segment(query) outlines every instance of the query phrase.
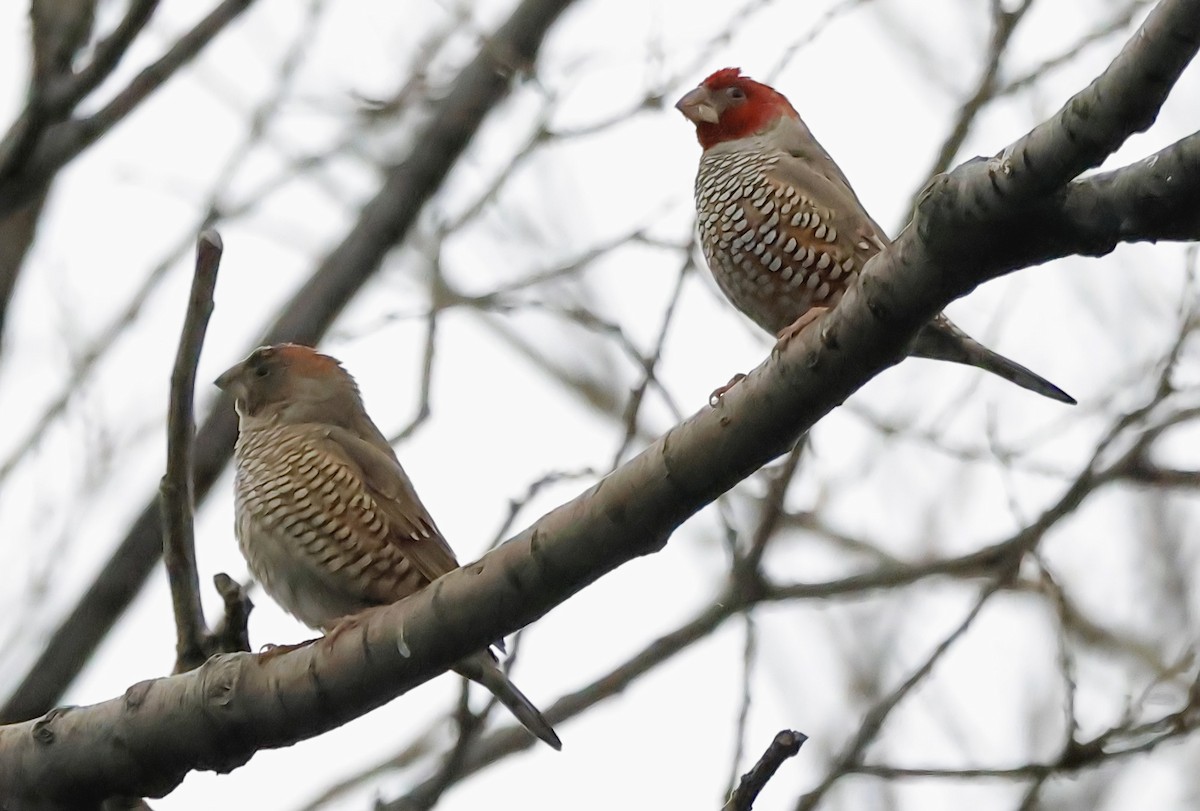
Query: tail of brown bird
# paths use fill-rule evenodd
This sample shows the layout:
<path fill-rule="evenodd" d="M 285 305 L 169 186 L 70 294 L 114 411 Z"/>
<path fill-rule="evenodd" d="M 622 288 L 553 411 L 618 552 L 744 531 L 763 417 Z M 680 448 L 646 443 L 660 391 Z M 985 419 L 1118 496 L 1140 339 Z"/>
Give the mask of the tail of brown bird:
<path fill-rule="evenodd" d="M 454 669 L 462 675 L 480 684 L 488 690 L 508 709 L 527 730 L 556 750 L 561 750 L 562 744 L 554 730 L 528 698 L 514 685 L 489 653 L 482 652 L 457 664 Z"/>
<path fill-rule="evenodd" d="M 1055 385 L 1023 366 L 987 348 L 966 334 L 943 315 L 940 315 L 919 333 L 911 353 L 916 356 L 953 362 L 976 367 L 992 373 L 1021 387 L 1056 401 L 1068 404 L 1076 404 L 1076 400 Z"/>

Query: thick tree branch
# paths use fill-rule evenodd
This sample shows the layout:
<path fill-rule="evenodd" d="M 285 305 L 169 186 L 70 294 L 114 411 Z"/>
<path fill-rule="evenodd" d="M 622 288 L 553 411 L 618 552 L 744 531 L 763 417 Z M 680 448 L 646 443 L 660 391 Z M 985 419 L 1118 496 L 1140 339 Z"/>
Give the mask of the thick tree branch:
<path fill-rule="evenodd" d="M 984 216 L 996 206 L 1011 208 L 1011 198 L 1029 199 L 1043 196 L 1099 164 L 1123 144 L 1130 135 L 1149 128 L 1178 77 L 1200 47 L 1200 0 L 1162 0 L 1112 63 L 1089 87 L 1073 96 L 1056 115 L 1010 146 L 1003 154 L 1003 171 L 994 174 L 995 190 L 978 189 L 980 195 L 975 200 Z M 963 217 L 977 213 L 974 204 L 961 213 Z"/>
<path fill-rule="evenodd" d="M 433 676 L 463 656 L 527 624 L 616 566 L 662 548 L 671 532 L 690 515 L 782 451 L 817 418 L 870 376 L 853 353 L 829 353 L 814 334 L 806 334 L 744 381 L 725 401 L 731 406 L 701 411 L 576 499 L 554 511 L 476 563 L 449 574 L 407 601 L 365 614 L 360 626 L 325 642 L 267 660 L 247 655 L 218 656 L 194 672 L 135 685 L 124 697 L 91 707 L 54 712 L 42 719 L 0 729 L 0 782 L 16 795 L 52 802 L 85 797 L 162 795 L 193 768 L 230 769 L 245 762 L 257 749 L 286 745 L 346 722 Z M 884 349 L 875 356 L 895 355 L 890 338 L 870 323 L 864 333 Z"/>
<path fill-rule="evenodd" d="M 728 585 L 687 623 L 651 642 L 645 649 L 593 682 L 544 708 L 545 717 L 557 726 L 622 691 L 647 672 L 713 632 L 727 620 L 760 603 L 805 600 L 859 599 L 868 592 L 907 587 L 930 578 L 1007 580 L 1016 570 L 1027 552 L 1035 549 L 1049 531 L 1080 507 L 1086 498 L 1105 484 L 1118 480 L 1138 481 L 1137 460 L 1146 456 L 1157 434 L 1141 421 L 1161 399 L 1156 395 L 1147 404 L 1119 418 L 1096 445 L 1091 460 L 1054 504 L 1050 505 L 1040 517 L 1010 537 L 961 556 L 914 563 L 889 560 L 864 572 L 826 581 L 809 583 L 782 583 L 765 580 L 743 567 L 733 569 Z M 482 737 L 461 765 L 457 777 L 462 780 L 508 756 L 537 745 L 519 726 L 511 725 Z M 414 811 L 428 807 L 437 783 L 432 777 L 416 785 L 403 796 L 380 806 L 380 811 Z M 1130 439 L 1131 434 L 1136 437 L 1125 454 L 1111 461 L 1109 450 L 1117 443 Z M 759 520 L 770 524 L 774 520 L 769 512 Z"/>
<path fill-rule="evenodd" d="M 864 272 L 861 286 L 853 289 L 819 329 L 806 331 L 727 394 L 719 408 L 701 411 L 575 500 L 564 505 L 480 561 L 446 577 L 404 603 L 371 613 L 358 632 L 342 634 L 331 646 L 322 644 L 262 663 L 250 657 L 225 657 L 193 674 L 159 680 L 134 691 L 140 710 L 131 714 L 119 700 L 38 721 L 40 733 L 69 722 L 70 734 L 51 735 L 62 747 L 33 749 L 43 755 L 31 761 L 22 750 L 32 745 L 34 724 L 8 728 L 3 736 L 22 756 L 0 759 L 33 770 L 12 775 L 11 785 L 81 788 L 82 775 L 116 775 L 89 785 L 92 791 L 151 795 L 190 768 L 229 768 L 243 762 L 256 748 L 282 745 L 329 728 L 375 706 L 437 672 L 456 659 L 531 622 L 612 568 L 662 547 L 671 532 L 698 509 L 782 452 L 804 431 L 881 368 L 902 358 L 904 345 L 929 316 L 948 302 L 934 297 L 946 272 L 927 257 L 919 238 L 922 229 L 914 229 Z M 122 761 L 147 745 L 150 767 L 139 773 Z M 161 731 L 194 728 L 207 730 L 206 735 L 173 735 L 169 747 Z M 220 694 L 219 712 L 203 699 L 207 689 Z M 107 737 L 121 729 L 120 747 L 102 746 Z M 85 750 L 99 759 L 116 758 L 102 767 L 82 757 Z M 411 651 L 409 659 L 398 655 L 399 646 Z M 898 260 L 896 272 L 888 269 L 889 260 Z"/>
<path fill-rule="evenodd" d="M 191 768 L 230 769 L 244 762 L 259 748 L 283 746 L 338 725 L 377 706 L 446 668 L 459 658 L 527 624 L 616 566 L 662 548 L 672 531 L 696 511 L 786 449 L 820 417 L 883 366 L 898 359 L 901 345 L 868 309 L 865 296 L 849 297 L 833 315 L 854 325 L 840 345 L 826 331 L 807 331 L 749 376 L 714 409 L 705 408 L 576 499 L 562 506 L 476 563 L 451 573 L 403 603 L 368 612 L 360 625 L 337 638 L 265 661 L 249 655 L 218 656 L 195 672 L 135 685 L 122 700 L 50 714 L 41 720 L 0 729 L 0 783 L 19 795 L 54 802 L 66 797 L 155 796 L 171 789 Z M 909 310 L 935 309 L 946 303 L 905 302 Z"/>
<path fill-rule="evenodd" d="M 935 179 L 925 190 L 914 224 L 923 231 L 919 239 L 907 230 L 900 240 L 903 246 L 876 260 L 893 264 L 904 262 L 922 264 L 921 253 L 936 251 L 941 261 L 957 266 L 957 273 L 946 279 L 955 295 L 962 295 L 985 281 L 1013 270 L 1072 255 L 1101 256 L 1111 252 L 1117 245 L 1128 242 L 1200 239 L 1200 133 L 1186 138 L 1133 165 L 1076 180 L 1038 200 L 1006 199 L 1003 208 L 994 208 L 991 220 L 962 222 L 959 212 L 973 199 L 993 188 L 989 162 L 979 158 Z M 986 269 L 974 259 L 982 252 L 989 256 Z"/>
<path fill-rule="evenodd" d="M 551 723 L 557 725 L 622 692 L 639 678 L 681 651 L 706 638 L 726 621 L 750 605 L 748 595 L 738 589 L 726 589 L 691 619 L 674 630 L 654 640 L 641 651 L 589 684 L 560 698 L 551 705 L 543 708 L 543 715 Z M 479 738 L 460 765 L 456 778 L 461 781 L 508 756 L 531 748 L 536 742 L 519 726 L 512 724 Z M 414 811 L 429 807 L 429 801 L 441 787 L 436 775 L 417 784 L 404 795 L 379 806 L 377 811 Z"/>
<path fill-rule="evenodd" d="M 823 403 L 810 403 L 811 408 L 831 407 L 852 390 L 854 380 L 899 360 L 909 336 L 953 296 L 1016 267 L 1017 246 L 1030 246 L 1050 256 L 1063 254 L 1062 235 L 1051 232 L 1031 240 L 1029 230 L 1013 229 L 1014 218 L 964 230 L 953 202 L 963 196 L 945 193 L 947 187 L 994 190 L 991 177 L 977 162 L 961 167 L 927 194 L 919 211 L 916 229 L 908 229 L 892 249 L 882 254 L 818 331 L 823 348 L 810 358 L 816 372 L 827 356 L 848 353 L 856 358 L 853 375 L 849 365 L 837 364 Z M 528 0 L 492 40 L 489 47 L 464 72 L 421 138 L 416 151 L 390 175 L 379 195 L 365 208 L 360 222 L 287 307 L 268 334 L 268 339 L 314 341 L 376 266 L 389 247 L 401 237 L 489 109 L 503 94 L 511 61 L 496 62 L 496 54 L 522 54 L 531 59 L 544 32 L 568 0 Z M 157 511 L 152 506 L 146 510 L 0 714 L 0 720 L 17 720 L 43 713 L 59 696 L 146 578 L 156 558 L 160 533 Z M 229 404 L 222 397 L 198 435 L 196 493 L 202 498 L 226 461 L 236 429 Z M 729 420 L 741 413 L 740 402 L 757 392 L 756 385 L 739 386 L 722 410 Z M 973 256 L 971 263 L 953 261 L 954 252 L 939 244 L 938 262 L 930 256 L 930 238 L 959 241 L 957 254 Z M 1161 54 L 1127 49 L 1117 59 L 1126 63 L 1141 54 L 1154 62 Z M 1167 0 L 1146 24 L 1160 25 L 1164 10 L 1177 9 L 1179 2 Z M 775 451 L 737 472 L 739 476 L 786 449 L 776 438 Z M 980 262 L 980 238 L 992 255 Z M 957 263 L 957 275 L 945 273 L 944 268 Z"/>
<path fill-rule="evenodd" d="M 1068 187 L 1080 172 L 1099 163 L 1134 133 L 1150 125 L 1178 76 L 1200 48 L 1200 0 L 1162 0 L 1112 63 L 1096 80 L 1069 100 L 1062 110 L 991 160 L 977 159 L 933 179 L 919 197 L 913 220 L 892 249 L 873 259 L 889 269 L 865 276 L 859 292 L 874 298 L 871 307 L 882 315 L 890 310 L 879 288 L 902 278 L 906 284 L 940 284 L 937 280 L 902 270 L 906 266 L 958 266 L 958 273 L 941 278 L 952 297 L 965 294 L 979 284 L 1011 270 L 1075 253 L 1098 255 L 1129 236 L 1122 223 L 1109 219 L 1107 230 L 1067 219 L 1060 209 Z M 1165 150 L 1161 159 L 1179 170 L 1156 185 L 1154 192 L 1168 192 L 1193 208 L 1175 213 L 1173 221 L 1195 221 L 1199 176 L 1191 138 Z M 1092 191 L 1113 191 L 1112 184 L 1092 186 Z M 980 252 L 987 254 L 987 262 L 977 262 Z M 893 313 L 902 323 L 909 316 Z M 933 313 L 912 314 L 925 319 Z"/>
<path fill-rule="evenodd" d="M 1059 204 L 1065 222 L 1060 224 L 1064 231 L 1078 234 L 1077 244 L 1086 245 L 1090 241 L 1103 252 L 1121 242 L 1176 240 L 1194 241 L 1200 238 L 1200 133 L 1195 133 L 1165 148 L 1138 163 L 1113 171 L 1086 177 L 1069 184 Z"/>
<path fill-rule="evenodd" d="M 973 93 L 963 103 L 956 114 L 955 119 L 930 168 L 921 178 L 931 177 L 949 169 L 983 109 L 995 98 L 999 88 L 999 77 L 1003 58 L 1007 55 L 1009 44 L 1019 25 L 1030 9 L 1033 0 L 1024 0 L 1014 11 L 1005 11 L 1001 5 L 993 2 L 991 10 L 991 36 L 984 66 Z"/>
<path fill-rule="evenodd" d="M 335 640 L 266 661 L 250 656 L 222 656 L 195 672 L 134 686 L 124 698 L 0 729 L 0 784 L 49 803 L 68 797 L 163 793 L 192 768 L 229 769 L 243 762 L 258 748 L 284 745 L 340 724 L 439 672 L 459 657 L 531 621 L 611 569 L 636 556 L 658 550 L 681 521 L 767 461 L 788 449 L 798 436 L 877 371 L 899 360 L 915 332 L 956 294 L 1012 269 L 1019 248 L 1003 248 L 1016 236 L 1060 250 L 1062 234 L 1017 232 L 1017 206 L 1004 207 L 990 223 L 972 222 L 965 235 L 954 233 L 962 218 L 948 189 L 984 194 L 999 173 L 982 171 L 978 162 L 961 168 L 925 196 L 915 223 L 892 248 L 873 261 L 839 307 L 765 363 L 722 400 L 721 407 L 695 415 L 577 499 L 556 510 L 481 561 L 449 575 L 403 603 L 370 612 L 359 627 Z M 361 245 L 339 257 L 368 274 L 358 262 L 373 257 L 375 264 L 405 229 L 385 217 L 369 229 L 371 204 L 354 236 L 375 245 L 373 253 Z M 988 251 L 973 250 L 974 262 L 960 265 L 958 239 L 975 240 L 986 235 Z M 421 204 L 405 200 L 400 209 L 414 214 Z M 328 320 L 340 305 L 325 305 L 324 311 Z M 344 280 L 333 292 L 358 288 Z M 275 329 L 292 325 L 284 315 Z M 1158 10 L 1181 6 L 1168 0 Z M 331 292 L 318 283 L 314 292 Z"/>
<path fill-rule="evenodd" d="M 347 303 L 373 275 L 386 253 L 407 234 L 425 202 L 434 194 L 487 115 L 507 94 L 513 72 L 533 63 L 546 32 L 572 0 L 525 0 L 493 35 L 475 59 L 465 67 L 422 131 L 413 140 L 413 152 L 390 172 L 376 196 L 365 205 L 355 225 L 284 308 L 264 336 L 265 342 L 292 341 L 315 344 Z M 147 505 L 87 591 L 51 637 L 46 648 L 0 710 L 0 723 L 23 720 L 39 716 L 53 706 L 148 578 L 161 553 L 161 525 L 156 499 Z M 196 499 L 202 500 L 230 457 L 237 428 L 231 401 L 222 395 L 197 433 L 194 478 Z"/>
<path fill-rule="evenodd" d="M 782 450 L 875 370 L 861 361 L 883 364 L 897 355 L 896 336 L 883 329 L 861 295 L 834 313 L 853 326 L 841 346 L 819 331 L 807 331 L 756 370 L 713 409 L 704 409 L 579 497 L 556 510 L 478 562 L 450 574 L 405 602 L 366 613 L 358 627 L 325 642 L 265 661 L 250 655 L 219 656 L 193 673 L 137 684 L 124 698 L 91 707 L 55 712 L 40 721 L 0 728 L 0 785 L 11 786 L 17 796 L 53 803 L 68 796 L 151 795 L 168 791 L 190 768 L 229 769 L 241 764 L 258 748 L 286 745 L 349 720 L 436 674 L 458 658 L 530 622 L 616 566 L 662 547 L 670 533 L 695 511 Z M 904 311 L 941 306 L 904 301 Z"/>

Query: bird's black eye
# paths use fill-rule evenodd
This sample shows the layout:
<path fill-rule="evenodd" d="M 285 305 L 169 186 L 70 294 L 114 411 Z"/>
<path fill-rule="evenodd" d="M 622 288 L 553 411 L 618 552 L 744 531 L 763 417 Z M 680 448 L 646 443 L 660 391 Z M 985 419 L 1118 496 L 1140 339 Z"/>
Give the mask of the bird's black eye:
<path fill-rule="evenodd" d="M 726 93 L 728 97 L 734 100 L 743 100 L 747 97 L 745 92 L 741 87 L 734 86 L 727 88 Z"/>
<path fill-rule="evenodd" d="M 266 377 L 270 371 L 270 367 L 264 365 L 260 365 L 255 368 L 254 373 L 256 377 L 261 378 Z"/>

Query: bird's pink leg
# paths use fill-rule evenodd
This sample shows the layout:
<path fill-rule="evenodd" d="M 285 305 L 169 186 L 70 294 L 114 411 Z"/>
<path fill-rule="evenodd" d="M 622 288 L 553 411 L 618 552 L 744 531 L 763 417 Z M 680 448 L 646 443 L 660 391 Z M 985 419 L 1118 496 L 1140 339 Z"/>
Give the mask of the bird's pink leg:
<path fill-rule="evenodd" d="M 357 615 L 343 618 L 322 636 L 304 641 L 299 643 L 283 645 L 266 644 L 261 648 L 259 656 L 262 663 L 276 657 L 308 646 L 318 642 L 324 642 L 330 644 L 340 635 L 356 626 L 358 622 Z"/>
<path fill-rule="evenodd" d="M 340 635 L 352 629 L 358 625 L 360 621 L 359 615 L 356 614 L 341 618 L 335 625 L 325 633 L 323 640 L 331 645 L 336 639 Z"/>
<path fill-rule="evenodd" d="M 829 308 L 816 306 L 809 308 L 791 324 L 780 331 L 777 336 L 777 342 L 773 351 L 778 352 L 783 350 L 789 341 L 793 339 L 827 312 Z M 726 384 L 714 390 L 709 397 L 710 407 L 717 407 L 724 395 L 747 376 L 738 372 Z"/>
<path fill-rule="evenodd" d="M 777 336 L 775 351 L 781 351 L 787 344 L 791 340 L 797 336 L 806 328 L 816 321 L 827 312 L 829 308 L 815 306 L 808 309 L 791 324 L 780 331 Z"/>
<path fill-rule="evenodd" d="M 298 643 L 293 644 L 277 645 L 269 643 L 262 646 L 259 652 L 259 662 L 265 662 L 284 654 L 301 649 L 316 642 L 321 638 L 314 638 Z"/>

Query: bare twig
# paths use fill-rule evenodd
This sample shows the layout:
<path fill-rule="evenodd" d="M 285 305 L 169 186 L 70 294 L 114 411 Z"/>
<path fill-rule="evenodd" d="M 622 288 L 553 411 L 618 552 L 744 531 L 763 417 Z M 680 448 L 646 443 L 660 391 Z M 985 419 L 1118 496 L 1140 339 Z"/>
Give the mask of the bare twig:
<path fill-rule="evenodd" d="M 490 39 L 490 45 L 463 69 L 418 138 L 410 155 L 390 171 L 373 199 L 364 205 L 357 222 L 286 305 L 264 336 L 265 341 L 317 341 L 352 296 L 370 279 L 389 250 L 408 233 L 427 199 L 436 191 L 489 112 L 509 93 L 512 66 L 500 59 L 502 53 L 515 54 L 522 63 L 534 60 L 546 32 L 572 0 L 524 0 Z M 58 700 L 153 570 L 161 545 L 161 528 L 156 499 L 140 513 L 98 577 L 52 634 L 47 646 L 0 709 L 0 721 L 23 720 L 41 715 Z M 218 398 L 210 415 L 197 432 L 196 495 L 202 499 L 227 463 L 236 433 L 236 424 L 228 398 Z"/>
<path fill-rule="evenodd" d="M 759 576 L 761 562 L 767 546 L 779 528 L 785 515 L 785 502 L 788 490 L 799 469 L 799 463 L 807 445 L 807 434 L 798 440 L 770 480 L 768 491 L 762 499 L 759 520 L 748 546 L 734 562 L 734 573 L 754 578 Z"/>
<path fill-rule="evenodd" d="M 588 685 L 546 707 L 544 715 L 553 723 L 560 723 L 625 690 L 629 685 L 688 647 L 707 637 L 728 620 L 763 602 L 779 602 L 799 600 L 859 599 L 868 592 L 905 588 L 926 579 L 939 577 L 966 580 L 987 577 L 993 584 L 1004 583 L 1006 588 L 1022 588 L 1009 582 L 1027 550 L 1035 550 L 1046 533 L 1124 469 L 1128 458 L 1141 451 L 1138 445 L 1107 468 L 1100 465 L 1109 447 L 1127 432 L 1147 436 L 1140 426 L 1159 401 L 1156 396 L 1151 402 L 1121 417 L 1098 442 L 1091 462 L 1068 487 L 1057 503 L 1050 505 L 1038 519 L 1009 538 L 959 557 L 925 561 L 916 566 L 885 557 L 870 571 L 819 583 L 783 584 L 746 577 L 744 569 L 732 572 L 725 589 L 691 620 L 648 644 L 645 649 Z M 479 738 L 455 779 L 462 780 L 512 754 L 526 750 L 536 743 L 521 729 L 514 725 Z M 435 787 L 431 779 L 415 786 L 405 795 L 383 806 L 388 811 L 427 807 L 427 796 Z M 934 662 L 936 652 L 916 677 L 890 698 L 894 702 L 919 682 Z M 755 535 L 766 534 L 761 522 L 770 521 L 775 509 L 763 508 Z M 778 488 L 785 476 L 775 478 L 766 502 L 781 498 Z M 988 589 L 975 608 L 981 607 L 986 596 L 995 592 Z M 974 612 L 958 630 L 964 631 Z M 853 766 L 854 771 L 870 767 Z"/>
<path fill-rule="evenodd" d="M 43 440 L 50 429 L 62 418 L 82 387 L 112 347 L 136 320 L 161 283 L 191 247 L 192 236 L 196 231 L 248 214 L 271 193 L 269 188 L 259 188 L 247 196 L 250 201 L 237 206 L 225 204 L 222 199 L 235 176 L 268 133 L 268 125 L 281 106 L 284 97 L 294 80 L 301 52 L 311 42 L 321 9 L 320 0 L 312 0 L 304 28 L 293 41 L 281 64 L 276 82 L 277 90 L 250 113 L 251 124 L 243 140 L 232 151 L 229 159 L 214 175 L 208 194 L 197 207 L 200 215 L 180 231 L 181 236 L 152 267 L 143 281 L 114 319 L 100 330 L 74 361 L 72 371 L 61 390 L 41 408 L 41 414 L 29 430 L 0 463 L 0 486 Z M 326 155 L 301 165 L 288 165 L 282 174 L 291 182 L 300 173 L 320 165 Z M 17 243 L 17 238 L 0 231 L 0 257 Z M 4 259 L 0 259 L 0 303 L 4 297 Z M 4 316 L 0 311 L 0 333 Z"/>
<path fill-rule="evenodd" d="M 34 137 L 21 133 L 20 146 L 13 154 L 27 156 L 23 161 L 6 155 L 0 158 L 12 169 L 0 187 L 0 215 L 18 207 L 35 194 L 66 164 L 122 120 L 191 60 L 250 5 L 253 0 L 224 0 L 186 33 L 160 58 L 146 67 L 124 88 L 95 113 L 85 118 L 71 119 L 49 127 L 44 133 L 38 133 L 36 122 L 39 113 L 32 111 Z M 117 58 L 128 46 L 127 38 L 132 38 L 145 23 L 157 3 L 144 0 L 135 4 L 120 27 L 103 45 L 113 40 Z M 81 92 L 87 93 L 92 78 L 89 74 L 63 91 L 62 101 L 69 102 Z M 113 66 L 96 64 L 107 71 Z"/>
<path fill-rule="evenodd" d="M 753 696 L 751 685 L 757 660 L 757 642 L 758 634 L 753 612 L 749 608 L 743 613 L 744 639 L 742 662 L 742 687 L 734 735 L 734 752 L 731 761 L 731 772 L 727 785 L 726 795 L 731 799 L 746 782 L 748 775 L 743 775 L 739 784 L 738 770 L 745 752 L 746 732 Z"/>
<path fill-rule="evenodd" d="M 221 620 L 209 636 L 206 645 L 210 655 L 214 652 L 226 652 L 249 651 L 248 620 L 253 604 L 242 585 L 224 573 L 218 573 L 213 577 L 214 585 L 224 604 L 224 613 Z"/>
<path fill-rule="evenodd" d="M 461 685 L 460 697 L 455 718 L 458 733 L 453 747 L 443 760 L 436 774 L 430 782 L 430 790 L 423 797 L 420 805 L 413 806 L 412 811 L 427 811 L 435 806 L 445 792 L 458 781 L 468 754 L 484 728 L 487 716 L 497 703 L 495 699 L 490 699 L 486 707 L 478 713 L 472 711 L 469 704 L 470 682 L 464 678 Z"/>
<path fill-rule="evenodd" d="M 171 588 L 177 635 L 175 673 L 190 670 L 207 660 L 206 639 L 208 632 L 204 619 L 195 558 L 193 517 L 194 503 L 192 460 L 195 429 L 193 403 L 196 371 L 209 319 L 213 309 L 213 297 L 223 246 L 219 232 L 206 229 L 198 238 L 194 278 L 172 376 L 168 420 L 167 465 L 159 488 L 163 527 L 163 557 Z"/>
<path fill-rule="evenodd" d="M 1022 0 L 1019 6 L 1011 12 L 1004 10 L 1001 4 L 993 2 L 991 6 L 992 18 L 992 32 L 985 65 L 973 93 L 961 106 L 956 116 L 955 121 L 927 172 L 921 176 L 922 180 L 948 170 L 970 132 L 972 126 L 981 112 L 997 95 L 1000 67 L 1013 35 L 1022 19 L 1032 5 L 1032 0 Z M 919 189 L 905 210 L 911 211 L 917 200 Z"/>
<path fill-rule="evenodd" d="M 552 724 L 558 724 L 621 692 L 638 679 L 681 651 L 706 638 L 717 628 L 744 607 L 735 593 L 724 592 L 711 604 L 705 607 L 689 620 L 670 632 L 657 638 L 636 654 L 577 691 L 565 695 L 543 710 L 543 715 Z M 536 741 L 517 725 L 510 725 L 479 739 L 456 777 L 461 780 L 510 755 L 529 749 Z M 413 786 L 406 794 L 379 807 L 379 811 L 404 811 L 421 807 L 425 797 L 437 787 L 431 779 Z"/>
<path fill-rule="evenodd" d="M 638 416 L 646 395 L 650 386 L 657 382 L 656 370 L 661 359 L 686 278 L 694 267 L 693 260 L 689 252 L 679 272 L 667 307 L 664 312 L 653 350 L 645 356 L 639 356 L 642 365 L 643 375 L 641 380 L 634 389 L 625 410 L 624 418 L 626 425 L 624 437 L 612 461 L 614 469 L 626 454 L 638 435 Z"/>
<path fill-rule="evenodd" d="M 872 775 L 891 779 L 927 778 L 957 780 L 976 778 L 1025 779 L 1043 779 L 1050 776 L 1075 773 L 1087 769 L 1094 769 L 1106 763 L 1150 752 L 1164 744 L 1193 733 L 1200 725 L 1200 678 L 1193 681 L 1179 708 L 1142 723 L 1116 726 L 1086 741 L 1069 740 L 1057 758 L 1048 762 L 1034 762 L 1008 767 L 943 768 L 905 767 L 859 763 L 850 768 L 851 773 Z"/>
<path fill-rule="evenodd" d="M 791 730 L 781 730 L 775 737 L 755 766 L 742 777 L 737 788 L 722 807 L 722 811 L 750 811 L 759 794 L 784 762 L 798 753 L 807 736 L 802 733 Z"/>
<path fill-rule="evenodd" d="M 926 679 L 945 653 L 965 634 L 989 600 L 1001 589 L 1008 578 L 1002 575 L 985 586 L 971 609 L 955 629 L 942 640 L 921 666 L 916 669 L 907 679 L 871 708 L 862 721 L 858 730 L 839 755 L 833 767 L 823 781 L 810 792 L 802 796 L 795 807 L 797 811 L 809 811 L 817 806 L 836 781 L 854 770 L 862 762 L 867 747 L 875 740 L 892 711 L 908 696 L 915 687 Z"/>
<path fill-rule="evenodd" d="M 296 811 L 318 811 L 341 799 L 350 792 L 358 789 L 372 779 L 414 765 L 433 751 L 437 728 L 431 727 L 419 735 L 399 752 L 371 765 L 359 773 L 354 774 L 333 784 L 299 807 Z"/>
<path fill-rule="evenodd" d="M 57 112 L 69 111 L 110 75 L 148 22 L 159 4 L 159 0 L 133 0 L 129 5 L 123 18 L 106 37 L 95 46 L 91 59 L 87 64 L 47 90 L 45 94 L 44 107 Z"/>
<path fill-rule="evenodd" d="M 1001 87 L 996 90 L 994 98 L 998 98 L 1016 93 L 1029 87 L 1055 69 L 1068 63 L 1077 57 L 1088 47 L 1128 28 L 1139 13 L 1147 6 L 1153 4 L 1157 0 L 1135 0 L 1119 8 L 1111 20 L 1105 21 L 1063 51 L 1043 61 L 1022 75 L 1008 81 Z"/>
<path fill-rule="evenodd" d="M 67 118 L 76 99 L 60 91 L 66 86 L 80 88 L 93 77 L 104 78 L 99 74 L 104 68 L 96 59 L 103 55 L 116 55 L 106 69 L 110 72 L 136 32 L 149 16 L 158 0 L 143 0 L 133 3 L 122 22 L 113 33 L 96 47 L 96 56 L 88 66 L 77 73 L 71 72 L 71 60 L 86 44 L 94 25 L 95 5 L 94 1 L 72 3 L 69 12 L 45 2 L 30 3 L 34 65 L 26 106 L 10 126 L 0 145 L 0 184 L 6 182 L 27 160 L 48 127 Z M 128 41 L 124 36 L 126 32 L 132 32 Z"/>

